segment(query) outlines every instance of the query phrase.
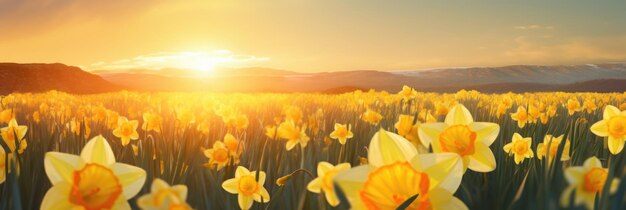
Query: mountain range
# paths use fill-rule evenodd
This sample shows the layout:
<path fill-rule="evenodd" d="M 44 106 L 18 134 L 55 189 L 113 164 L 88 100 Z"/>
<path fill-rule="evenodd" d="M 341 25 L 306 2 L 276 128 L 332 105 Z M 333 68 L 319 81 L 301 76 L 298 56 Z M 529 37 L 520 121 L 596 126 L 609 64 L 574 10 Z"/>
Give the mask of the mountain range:
<path fill-rule="evenodd" d="M 240 68 L 218 69 L 210 75 L 191 70 L 169 68 L 158 70 L 135 69 L 117 70 L 98 70 L 87 72 L 75 67 L 59 64 L 30 64 L 0 63 L 0 93 L 4 94 L 12 92 L 37 92 L 53 89 L 75 93 L 93 93 L 115 91 L 122 89 L 140 91 L 207 91 L 230 92 L 310 92 L 337 93 L 360 89 L 365 90 L 372 89 L 396 92 L 405 84 L 422 91 L 437 92 L 455 92 L 462 89 L 472 89 L 488 93 L 515 92 L 562 91 L 571 92 L 626 92 L 626 64 L 622 63 L 547 66 L 533 65 L 520 65 L 497 67 L 447 68 L 437 69 L 394 71 L 360 70 L 331 72 L 305 73 L 267 68 Z"/>

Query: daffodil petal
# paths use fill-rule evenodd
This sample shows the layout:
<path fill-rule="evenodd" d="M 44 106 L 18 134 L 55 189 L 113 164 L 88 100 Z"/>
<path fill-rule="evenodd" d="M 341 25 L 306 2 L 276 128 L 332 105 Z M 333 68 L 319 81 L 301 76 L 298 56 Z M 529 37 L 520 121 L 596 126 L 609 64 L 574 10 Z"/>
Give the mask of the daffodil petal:
<path fill-rule="evenodd" d="M 475 153 L 469 156 L 469 161 L 468 168 L 474 171 L 479 172 L 489 172 L 495 170 L 496 166 L 496 163 L 494 155 L 489 147 L 479 142 L 475 143 Z"/>
<path fill-rule="evenodd" d="M 121 197 L 117 199 L 115 203 L 111 209 L 122 210 L 131 210 L 131 206 L 129 205 L 128 201 Z"/>
<path fill-rule="evenodd" d="M 584 167 L 569 167 L 564 170 L 564 176 L 570 185 L 575 185 L 579 184 L 582 180 L 585 172 L 583 168 Z"/>
<path fill-rule="evenodd" d="M 336 207 L 340 202 L 335 193 L 336 192 L 324 192 L 324 193 L 326 200 L 331 206 Z"/>
<path fill-rule="evenodd" d="M 266 178 L 266 173 L 262 171 L 260 171 L 258 177 L 259 175 L 258 180 L 258 184 L 262 186 L 264 185 Z M 256 172 L 251 172 L 254 174 L 258 173 L 255 171 Z"/>
<path fill-rule="evenodd" d="M 609 136 L 608 125 L 608 120 L 602 120 L 593 124 L 590 128 L 590 129 L 595 135 L 603 137 Z"/>
<path fill-rule="evenodd" d="M 606 120 L 610 119 L 611 117 L 620 115 L 620 110 L 616 107 L 611 105 L 607 105 L 604 110 L 603 115 L 603 119 Z"/>
<path fill-rule="evenodd" d="M 584 161 L 583 166 L 583 167 L 587 169 L 596 168 L 602 168 L 602 164 L 601 162 L 597 157 L 593 156 Z"/>
<path fill-rule="evenodd" d="M 459 199 L 455 197 L 453 197 L 448 201 L 450 202 L 441 205 L 436 208 L 433 208 L 433 210 L 468 210 L 469 208 Z"/>
<path fill-rule="evenodd" d="M 474 122 L 473 118 L 471 114 L 467 108 L 461 104 L 456 104 L 448 113 L 444 121 L 446 125 L 467 125 L 473 122 Z"/>
<path fill-rule="evenodd" d="M 44 159 L 44 168 L 47 175 L 53 185 L 63 181 L 71 182 L 73 178 L 71 173 L 78 168 L 79 164 L 80 157 L 75 155 L 63 153 L 55 152 L 47 152 Z"/>
<path fill-rule="evenodd" d="M 87 142 L 87 143 L 82 150 L 80 156 L 85 162 L 90 163 L 96 163 L 100 164 L 104 166 L 109 166 L 115 163 L 115 157 L 113 152 L 109 144 L 105 138 L 101 136 L 96 136 Z"/>
<path fill-rule="evenodd" d="M 609 150 L 612 154 L 616 155 L 620 153 L 623 150 L 625 141 L 623 139 L 619 139 L 612 136 L 609 136 L 608 139 L 608 144 Z"/>
<path fill-rule="evenodd" d="M 234 194 L 238 193 L 238 180 L 235 178 L 231 179 L 229 179 L 224 181 L 222 184 L 222 188 L 228 192 L 232 194 Z"/>
<path fill-rule="evenodd" d="M 418 131 L 418 135 L 420 139 L 420 140 L 425 147 L 427 147 L 433 142 L 437 141 L 441 133 L 445 130 L 446 126 L 446 124 L 442 123 L 424 123 L 419 126 Z"/>
<path fill-rule="evenodd" d="M 71 186 L 70 186 L 69 182 L 62 182 L 52 186 L 45 194 L 41 204 L 40 209 L 72 209 L 76 206 L 72 204 L 68 198 L 68 195 L 70 195 Z"/>
<path fill-rule="evenodd" d="M 437 154 L 424 154 L 418 155 L 411 160 L 411 165 L 419 171 L 423 171 L 428 175 L 431 180 L 430 185 L 430 189 L 438 188 L 442 188 L 452 193 L 456 192 L 461 183 L 464 172 L 462 159 L 455 153 L 439 153 Z"/>
<path fill-rule="evenodd" d="M 321 191 L 322 185 L 322 181 L 320 177 L 317 177 L 307 184 L 307 190 L 314 193 L 320 193 Z"/>
<path fill-rule="evenodd" d="M 253 197 L 249 196 L 246 196 L 242 194 L 238 194 L 238 203 L 241 209 L 246 210 L 250 209 L 252 207 L 253 203 Z"/>
<path fill-rule="evenodd" d="M 249 175 L 251 173 L 247 168 L 240 166 L 238 166 L 235 172 L 235 177 L 238 178 L 242 176 Z"/>
<path fill-rule="evenodd" d="M 114 172 L 118 177 L 123 187 L 123 193 L 125 198 L 129 199 L 133 197 L 140 191 L 144 184 L 146 180 L 146 171 L 138 167 L 133 166 L 126 164 L 119 163 L 115 163 L 112 168 Z"/>
<path fill-rule="evenodd" d="M 171 186 L 171 190 L 172 190 L 177 193 L 179 197 L 183 200 L 187 200 L 188 190 L 187 186 L 183 185 L 176 185 L 172 187 Z"/>
<path fill-rule="evenodd" d="M 499 125 L 495 123 L 485 122 L 474 122 L 469 124 L 470 129 L 476 132 L 476 139 L 481 142 L 488 146 L 492 144 L 496 139 L 499 133 L 500 127 Z"/>
<path fill-rule="evenodd" d="M 158 178 L 154 180 L 151 185 L 151 192 L 157 192 L 163 189 L 167 189 L 171 186 L 164 181 L 164 180 Z"/>
<path fill-rule="evenodd" d="M 321 161 L 323 162 L 318 163 L 317 169 L 317 173 L 319 177 L 320 177 L 324 176 L 326 172 L 333 169 L 334 167 L 333 165 L 327 162 Z"/>
<path fill-rule="evenodd" d="M 343 172 L 337 174 L 333 180 L 339 187 L 345 195 L 349 201 L 353 209 L 363 209 L 358 206 L 364 207 L 364 206 L 359 196 L 359 192 L 363 187 L 364 183 L 367 181 L 368 175 L 372 170 L 371 166 L 367 165 L 363 165 L 361 166 L 355 167 Z"/>
<path fill-rule="evenodd" d="M 418 154 L 416 148 L 409 141 L 398 135 L 381 129 L 380 131 L 375 134 L 371 141 L 369 146 L 368 157 L 369 164 L 373 165 L 374 167 L 378 167 L 384 165 L 393 163 L 397 161 L 408 161 Z"/>

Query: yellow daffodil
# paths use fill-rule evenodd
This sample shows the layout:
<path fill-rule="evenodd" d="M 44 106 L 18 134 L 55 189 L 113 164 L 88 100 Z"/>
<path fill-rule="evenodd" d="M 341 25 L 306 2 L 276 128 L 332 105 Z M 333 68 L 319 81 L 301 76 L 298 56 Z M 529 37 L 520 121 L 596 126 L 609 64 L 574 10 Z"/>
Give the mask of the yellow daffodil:
<path fill-rule="evenodd" d="M 333 179 L 337 174 L 347 170 L 351 167 L 349 163 L 342 163 L 335 166 L 327 162 L 319 162 L 317 168 L 317 173 L 318 177 L 312 180 L 307 186 L 308 191 L 315 193 L 319 193 L 323 191 L 325 197 L 327 202 L 332 206 L 336 206 L 340 203 L 335 191 Z"/>
<path fill-rule="evenodd" d="M 13 109 L 5 109 L 0 112 L 0 123 L 8 123 L 13 119 L 15 118 L 15 112 L 14 114 Z"/>
<path fill-rule="evenodd" d="M 41 209 L 131 209 L 127 200 L 133 197 L 141 190 L 146 178 L 146 173 L 143 169 L 133 166 L 116 162 L 113 152 L 107 141 L 101 136 L 97 136 L 88 141 L 79 156 L 56 152 L 50 152 L 46 153 L 44 163 L 45 172 L 53 186 L 49 189 L 45 195 L 41 205 Z"/>
<path fill-rule="evenodd" d="M 457 154 L 451 153 L 441 153 L 437 154 L 430 154 L 416 155 L 408 161 L 398 161 L 377 167 L 366 165 L 359 166 L 338 174 L 334 180 L 345 194 L 351 205 L 352 209 L 395 209 L 408 199 L 416 195 L 416 199 L 409 205 L 408 209 L 459 210 L 469 209 L 464 203 L 453 195 L 459 187 L 463 174 L 463 163 Z"/>
<path fill-rule="evenodd" d="M 525 125 L 531 121 L 530 117 L 527 111 L 523 106 L 519 106 L 517 109 L 517 112 L 511 114 L 511 118 L 515 121 L 517 122 L 519 128 L 521 128 L 525 127 Z"/>
<path fill-rule="evenodd" d="M 400 115 L 398 120 L 395 124 L 394 126 L 396 129 L 399 135 L 405 138 L 410 141 L 417 147 L 421 146 L 420 140 L 418 134 L 418 129 L 420 124 L 419 121 L 415 120 L 413 116 L 409 115 Z"/>
<path fill-rule="evenodd" d="M 11 150 L 7 152 L 11 153 L 15 152 L 16 149 L 18 149 L 18 153 L 23 153 L 27 146 L 27 142 L 24 138 L 29 127 L 23 125 L 19 125 L 15 119 L 11 119 L 8 124 L 8 126 L 0 129 L 0 134 L 4 141 L 7 145 L 9 150 Z M 17 143 L 15 142 L 19 142 L 19 149 Z"/>
<path fill-rule="evenodd" d="M 347 139 L 349 139 L 353 137 L 353 133 L 351 131 L 350 126 L 343 124 L 335 123 L 334 127 L 334 131 L 329 134 L 330 138 L 338 140 L 340 144 L 344 145 L 346 143 Z"/>
<path fill-rule="evenodd" d="M 486 172 L 493 171 L 496 167 L 495 157 L 489 147 L 494 142 L 498 135 L 500 128 L 498 124 L 487 122 L 474 122 L 473 118 L 469 111 L 462 104 L 456 104 L 449 112 L 446 116 L 444 123 L 425 123 L 421 124 L 418 133 L 421 140 L 425 147 L 432 145 L 434 153 L 452 152 L 458 154 L 463 159 L 464 169 L 468 168 L 474 171 L 481 172 Z"/>
<path fill-rule="evenodd" d="M 278 127 L 271 125 L 273 126 L 266 126 L 265 129 L 265 134 L 268 138 L 272 139 L 276 138 L 277 128 Z"/>
<path fill-rule="evenodd" d="M 597 109 L 597 105 L 594 102 L 594 101 L 588 99 L 586 100 L 585 100 L 582 107 L 587 113 L 591 113 Z"/>
<path fill-rule="evenodd" d="M 399 95 L 402 96 L 405 101 L 407 101 L 416 97 L 417 93 L 417 91 L 412 88 L 408 86 L 404 85 L 401 91 L 398 92 Z"/>
<path fill-rule="evenodd" d="M 223 142 L 230 151 L 231 153 L 232 154 L 236 156 L 242 152 L 243 150 L 244 145 L 240 143 L 240 139 L 239 141 L 236 137 L 229 133 L 227 133 L 224 137 Z"/>
<path fill-rule="evenodd" d="M 579 205 L 583 204 L 589 210 L 594 209 L 594 205 L 596 194 L 600 194 L 600 197 L 607 195 L 601 195 L 608 176 L 608 169 L 602 167 L 602 163 L 595 156 L 587 159 L 582 166 L 569 167 L 565 170 L 564 174 L 569 186 L 562 192 L 560 202 L 563 207 L 567 207 L 571 201 L 572 192 L 574 192 L 574 204 Z M 610 194 L 616 193 L 619 183 L 619 179 L 615 178 L 608 182 L 610 186 L 609 189 Z"/>
<path fill-rule="evenodd" d="M 151 189 L 150 193 L 142 196 L 137 200 L 137 204 L 141 209 L 146 210 L 191 210 L 191 208 L 186 202 L 188 190 L 185 185 L 177 185 L 171 186 L 163 180 L 157 178 L 152 182 Z"/>
<path fill-rule="evenodd" d="M 557 137 L 553 137 L 553 136 L 548 134 L 544 138 L 543 143 L 539 143 L 537 147 L 537 155 L 540 160 L 545 156 L 548 155 L 548 162 L 552 162 L 552 160 L 556 155 L 558 151 L 559 144 L 563 141 L 563 135 Z M 569 153 L 570 149 L 570 142 L 567 138 L 566 140 L 561 158 L 561 161 L 566 161 L 570 159 Z M 549 149 L 548 147 L 549 144 Z"/>
<path fill-rule="evenodd" d="M 120 117 L 118 120 L 118 126 L 113 131 L 113 135 L 121 139 L 122 145 L 127 146 L 130 142 L 130 140 L 136 140 L 140 137 L 137 131 L 138 124 L 138 120 L 133 120 L 129 121 L 126 117 Z"/>
<path fill-rule="evenodd" d="M 607 137 L 608 141 L 608 147 L 610 152 L 615 155 L 620 153 L 623 150 L 626 139 L 626 111 L 620 111 L 616 106 L 607 105 L 604 110 L 602 120 L 592 125 L 590 129 L 594 134 L 603 137 Z"/>
<path fill-rule="evenodd" d="M 513 155 L 514 156 L 514 160 L 516 164 L 520 164 L 525 158 L 531 158 L 535 155 L 534 154 L 531 148 L 532 142 L 532 138 L 529 137 L 525 138 L 520 135 L 521 134 L 515 133 L 514 134 L 512 138 L 512 142 L 507 144 L 503 147 L 504 151 L 508 153 L 509 155 Z"/>
<path fill-rule="evenodd" d="M 300 144 L 302 148 L 306 147 L 307 143 L 308 143 L 309 139 L 305 132 L 305 127 L 299 128 L 301 127 L 296 126 L 295 121 L 289 120 L 280 124 L 277 131 L 279 137 L 287 140 L 286 147 L 288 151 L 294 148 L 298 144 Z"/>
<path fill-rule="evenodd" d="M 407 161 L 414 157 L 414 156 L 418 154 L 418 150 L 406 139 L 394 133 L 386 131 L 381 128 L 372 138 L 369 145 L 368 150 L 368 163 L 374 167 L 378 167 L 387 164 L 393 163 L 399 161 Z"/>
<path fill-rule="evenodd" d="M 220 141 L 216 141 L 211 149 L 204 150 L 203 152 L 206 157 L 209 158 L 208 162 L 205 166 L 212 167 L 217 164 L 217 170 L 219 170 L 227 164 L 230 160 L 230 155 L 231 153 L 224 143 Z"/>
<path fill-rule="evenodd" d="M 142 130 L 149 131 L 154 131 L 158 133 L 161 132 L 161 128 L 162 122 L 163 121 L 162 117 L 156 114 L 148 113 L 144 113 L 143 115 L 143 119 Z"/>
<path fill-rule="evenodd" d="M 582 108 L 579 101 L 577 99 L 573 98 L 568 100 L 565 106 L 568 111 L 568 113 L 570 116 L 579 111 L 581 111 Z"/>
<path fill-rule="evenodd" d="M 372 125 L 378 125 L 378 124 L 382 118 L 383 118 L 381 114 L 375 111 L 368 108 L 365 113 L 362 114 L 361 117 L 362 120 L 371 124 Z"/>
<path fill-rule="evenodd" d="M 268 192 L 263 185 L 265 181 L 266 176 L 265 172 L 259 172 L 257 178 L 257 172 L 255 171 L 250 172 L 249 170 L 242 166 L 238 166 L 235 173 L 235 178 L 229 179 L 222 183 L 222 188 L 228 192 L 234 194 L 238 194 L 238 203 L 241 209 L 246 210 L 251 208 L 253 204 L 253 201 L 265 203 L 270 201 L 270 197 Z"/>
<path fill-rule="evenodd" d="M 87 120 L 85 120 L 81 122 L 76 120 L 76 118 L 72 118 L 72 120 L 66 124 L 66 126 L 70 131 L 72 133 L 77 136 L 80 135 L 81 129 L 82 129 L 82 125 L 85 125 L 84 132 L 85 132 L 84 135 L 85 138 L 88 138 L 91 132 L 91 129 Z"/>

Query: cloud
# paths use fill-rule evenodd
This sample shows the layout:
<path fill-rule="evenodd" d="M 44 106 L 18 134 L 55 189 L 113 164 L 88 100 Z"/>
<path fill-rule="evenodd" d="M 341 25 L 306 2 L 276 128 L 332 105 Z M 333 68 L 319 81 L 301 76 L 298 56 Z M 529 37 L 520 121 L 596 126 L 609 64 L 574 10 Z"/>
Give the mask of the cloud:
<path fill-rule="evenodd" d="M 626 36 L 619 36 L 596 38 L 573 38 L 563 39 L 558 42 L 547 42 L 541 38 L 525 36 L 519 36 L 514 39 L 514 46 L 503 53 L 504 60 L 510 60 L 518 63 L 553 64 L 571 64 L 609 62 L 622 62 L 626 60 L 626 51 L 622 50 L 626 48 Z"/>
<path fill-rule="evenodd" d="M 206 71 L 210 70 L 216 67 L 238 67 L 254 65 L 271 59 L 267 57 L 260 57 L 252 55 L 240 54 L 234 53 L 229 50 L 215 50 L 211 52 L 162 52 L 137 56 L 133 58 L 117 60 L 109 62 L 104 62 L 102 61 L 94 63 L 84 68 L 91 70 L 112 70 L 135 69 L 141 69 L 158 70 L 168 68 L 186 69 Z"/>
<path fill-rule="evenodd" d="M 514 27 L 514 29 L 519 30 L 541 30 L 539 29 L 547 30 L 551 30 L 555 28 L 552 26 L 547 26 L 532 24 L 534 25 L 517 26 Z"/>

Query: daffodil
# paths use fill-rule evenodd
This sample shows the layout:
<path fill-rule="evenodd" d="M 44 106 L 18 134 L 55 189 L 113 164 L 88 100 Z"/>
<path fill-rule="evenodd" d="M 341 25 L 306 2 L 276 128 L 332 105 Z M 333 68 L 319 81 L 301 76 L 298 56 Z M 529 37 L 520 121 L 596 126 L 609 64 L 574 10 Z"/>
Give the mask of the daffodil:
<path fill-rule="evenodd" d="M 122 145 L 125 146 L 129 144 L 131 139 L 132 140 L 136 140 L 140 137 L 137 131 L 138 124 L 138 121 L 136 120 L 129 121 L 126 117 L 120 117 L 118 120 L 118 126 L 113 131 L 113 135 L 121 139 Z"/>
<path fill-rule="evenodd" d="M 15 119 L 11 119 L 8 124 L 8 126 L 0 129 L 0 134 L 4 141 L 7 145 L 9 150 L 11 150 L 7 152 L 11 153 L 15 152 L 16 149 L 18 149 L 18 153 L 23 153 L 27 146 L 27 142 L 24 138 L 29 127 L 23 125 L 19 125 Z M 19 149 L 17 144 L 16 142 L 19 142 Z"/>
<path fill-rule="evenodd" d="M 408 86 L 404 85 L 401 91 L 397 93 L 401 96 L 402 96 L 405 101 L 415 98 L 417 94 L 417 91 L 412 88 Z"/>
<path fill-rule="evenodd" d="M 107 141 L 101 136 L 96 136 L 87 142 L 79 156 L 57 152 L 50 152 L 46 153 L 44 161 L 44 169 L 49 179 L 53 186 L 46 193 L 41 204 L 41 209 L 131 209 L 127 200 L 133 197 L 141 190 L 146 178 L 146 173 L 143 169 L 133 166 L 116 162 L 113 152 Z"/>
<path fill-rule="evenodd" d="M 576 112 L 581 111 L 582 108 L 579 101 L 577 99 L 573 98 L 567 101 L 566 106 L 565 104 L 567 111 L 568 109 L 568 113 L 570 116 L 572 115 Z"/>
<path fill-rule="evenodd" d="M 418 196 L 409 206 L 408 209 L 423 209 L 444 210 L 468 209 L 464 203 L 453 195 L 459 187 L 463 174 L 463 163 L 457 154 L 451 153 L 440 153 L 438 154 L 429 154 L 417 155 L 408 161 L 398 161 L 377 167 L 366 165 L 359 166 L 338 174 L 334 180 L 345 194 L 351 205 L 352 209 L 395 209 L 411 197 Z"/>
<path fill-rule="evenodd" d="M 463 173 L 463 164 L 458 155 L 451 153 L 432 154 L 418 155 L 416 148 L 404 138 L 394 133 L 380 129 L 373 137 L 370 143 L 368 153 L 367 163 L 337 174 L 334 180 L 345 194 L 353 209 L 394 209 L 410 197 L 419 194 L 418 198 L 413 202 L 410 208 L 419 207 L 437 209 L 468 209 L 463 202 L 452 196 L 460 184 Z"/>
<path fill-rule="evenodd" d="M 534 154 L 531 148 L 532 142 L 532 138 L 529 137 L 525 138 L 520 135 L 521 134 L 515 133 L 514 134 L 512 138 L 512 142 L 507 144 L 503 147 L 504 151 L 508 153 L 509 155 L 513 155 L 514 156 L 514 160 L 516 164 L 520 164 L 525 158 L 531 158 L 535 155 Z"/>
<path fill-rule="evenodd" d="M 161 132 L 161 125 L 163 120 L 162 117 L 156 114 L 150 113 L 144 113 L 143 115 L 143 119 L 142 130 L 149 131 L 154 131 L 158 133 Z"/>
<path fill-rule="evenodd" d="M 517 109 L 517 112 L 511 114 L 511 118 L 515 121 L 517 122 L 519 128 L 521 128 L 525 127 L 526 124 L 530 122 L 530 118 L 527 111 L 523 106 L 519 106 Z"/>
<path fill-rule="evenodd" d="M 142 196 L 137 200 L 137 204 L 141 209 L 146 210 L 191 210 L 191 208 L 186 202 L 188 190 L 185 185 L 177 185 L 171 186 L 163 180 L 157 178 L 152 182 L 151 189 L 150 193 Z"/>
<path fill-rule="evenodd" d="M 378 125 L 378 124 L 382 118 L 383 118 L 381 114 L 373 110 L 368 108 L 365 113 L 362 114 L 361 117 L 362 120 L 369 123 L 373 125 Z"/>
<path fill-rule="evenodd" d="M 277 131 L 279 137 L 287 140 L 286 147 L 288 151 L 294 148 L 299 143 L 303 149 L 307 144 L 310 139 L 305 132 L 305 127 L 299 128 L 301 127 L 296 126 L 295 121 L 289 120 L 280 124 Z"/>
<path fill-rule="evenodd" d="M 307 186 L 307 188 L 310 192 L 319 193 L 323 192 L 327 202 L 332 206 L 336 206 L 340 203 L 335 191 L 333 179 L 337 174 L 347 170 L 351 167 L 349 163 L 342 163 L 335 166 L 327 162 L 319 162 L 317 168 L 317 173 L 318 177 L 312 180 Z"/>
<path fill-rule="evenodd" d="M 604 110 L 602 120 L 592 125 L 590 129 L 594 134 L 599 136 L 608 138 L 608 147 L 610 152 L 615 155 L 620 153 L 623 150 L 626 139 L 626 111 L 620 111 L 616 106 L 607 105 Z"/>
<path fill-rule="evenodd" d="M 539 143 L 537 147 L 537 155 L 540 160 L 545 156 L 547 155 L 548 157 L 548 162 L 552 162 L 552 159 L 557 156 L 556 155 L 558 151 L 559 146 L 563 140 L 563 135 L 557 137 L 553 137 L 552 135 L 547 134 L 544 138 L 543 143 Z M 566 161 L 570 159 L 569 153 L 570 149 L 570 141 L 566 139 L 566 140 L 561 157 L 561 161 Z M 549 149 L 548 147 L 549 144 Z"/>
<path fill-rule="evenodd" d="M 587 159 L 583 164 L 583 166 L 570 167 L 565 170 L 564 174 L 569 186 L 562 192 L 560 202 L 563 207 L 567 207 L 571 201 L 572 192 L 574 192 L 574 204 L 579 205 L 584 204 L 585 207 L 590 210 L 594 209 L 594 205 L 596 194 L 600 194 L 600 197 L 607 195 L 602 195 L 605 183 L 610 184 L 609 193 L 612 194 L 616 192 L 619 184 L 619 179 L 615 178 L 613 180 L 607 181 L 608 173 L 608 169 L 602 167 L 602 163 L 595 156 Z"/>
<path fill-rule="evenodd" d="M 594 102 L 594 101 L 588 99 L 584 101 L 582 108 L 586 110 L 587 113 L 590 113 L 596 110 L 597 109 L 597 105 Z"/>
<path fill-rule="evenodd" d="M 260 202 L 264 203 L 269 201 L 270 197 L 268 192 L 263 185 L 265 181 L 266 176 L 265 172 L 258 172 L 258 178 L 256 170 L 251 172 L 243 166 L 238 166 L 235 172 L 235 178 L 229 179 L 222 183 L 222 188 L 228 192 L 234 194 L 238 194 L 238 203 L 241 209 L 246 210 L 251 208 L 253 204 L 253 201 Z"/>
<path fill-rule="evenodd" d="M 486 172 L 493 171 L 496 167 L 495 157 L 489 147 L 496 139 L 500 129 L 498 124 L 487 122 L 474 122 L 473 118 L 469 111 L 462 104 L 457 104 L 447 113 L 444 123 L 423 123 L 419 128 L 418 133 L 422 144 L 426 147 L 432 145 L 433 151 L 436 153 L 450 152 L 458 154 L 463 160 L 464 169 L 468 168 L 474 171 L 481 172 Z"/>
<path fill-rule="evenodd" d="M 395 124 L 394 126 L 396 129 L 399 135 L 405 138 L 410 141 L 417 147 L 421 146 L 420 140 L 418 134 L 418 130 L 420 123 L 416 120 L 414 116 L 408 115 L 400 115 L 398 120 Z"/>
<path fill-rule="evenodd" d="M 220 141 L 216 141 L 211 149 L 207 149 L 203 151 L 204 155 L 208 158 L 209 158 L 208 162 L 205 166 L 212 167 L 217 164 L 217 170 L 219 170 L 227 164 L 230 160 L 230 155 L 231 153 L 224 143 Z"/>
<path fill-rule="evenodd" d="M 353 134 L 349 126 L 344 124 L 335 123 L 334 127 L 334 131 L 329 134 L 330 138 L 338 140 L 340 144 L 344 145 L 346 143 L 347 139 L 349 139 L 353 137 Z"/>
<path fill-rule="evenodd" d="M 236 156 L 240 154 L 243 150 L 243 144 L 240 143 L 240 139 L 239 141 L 236 137 L 229 133 L 227 133 L 224 137 L 223 142 L 231 153 L 231 154 Z"/>

